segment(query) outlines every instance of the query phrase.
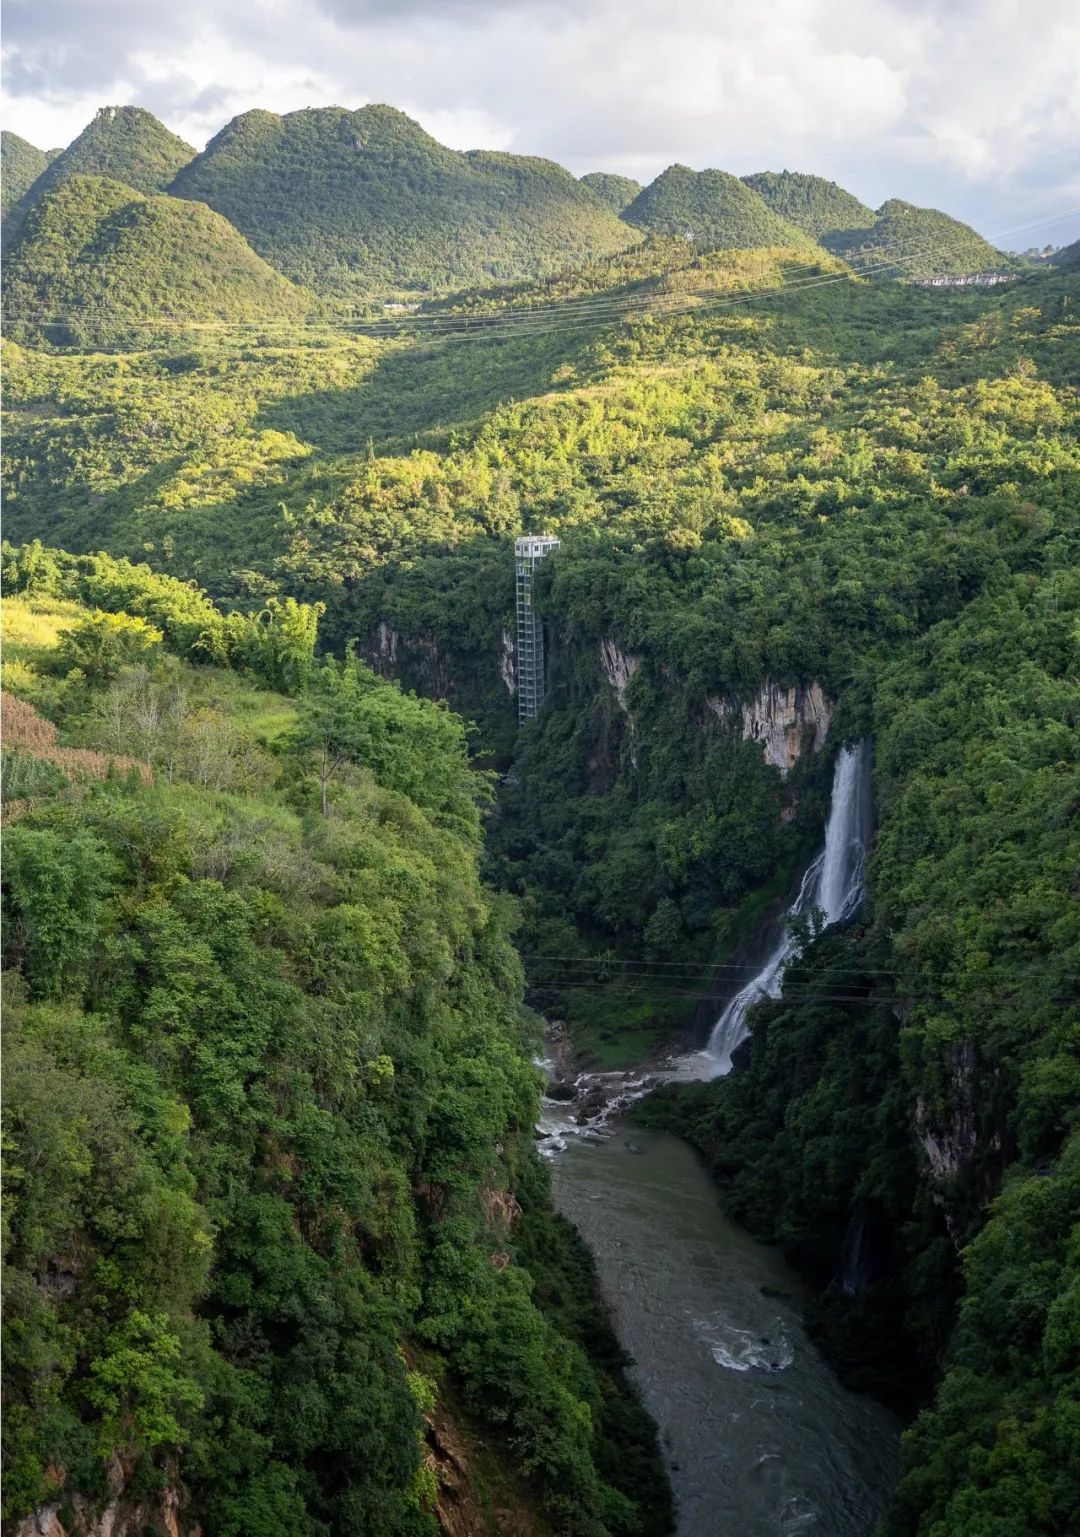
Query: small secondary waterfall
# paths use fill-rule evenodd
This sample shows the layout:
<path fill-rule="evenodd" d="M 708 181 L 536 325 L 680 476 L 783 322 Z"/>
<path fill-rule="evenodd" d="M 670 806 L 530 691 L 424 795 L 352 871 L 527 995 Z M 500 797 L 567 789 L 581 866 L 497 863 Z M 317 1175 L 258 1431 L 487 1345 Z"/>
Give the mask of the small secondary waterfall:
<path fill-rule="evenodd" d="M 865 859 L 872 828 L 869 742 L 865 740 L 852 748 L 844 748 L 837 759 L 824 847 L 805 871 L 796 900 L 788 910 L 788 918 L 821 909 L 826 927 L 854 915 L 865 895 Z M 780 997 L 785 966 L 798 952 L 798 944 L 787 927 L 756 976 L 728 1003 L 713 1029 L 705 1053 L 713 1062 L 712 1076 L 722 1076 L 730 1072 L 733 1052 L 750 1033 L 746 1020 L 750 1010 L 762 997 Z"/>
<path fill-rule="evenodd" d="M 853 1214 L 849 1220 L 844 1239 L 840 1271 L 838 1277 L 840 1289 L 846 1294 L 853 1295 L 869 1284 L 873 1277 L 874 1270 L 871 1253 L 866 1240 L 867 1226 L 865 1217 Z"/>

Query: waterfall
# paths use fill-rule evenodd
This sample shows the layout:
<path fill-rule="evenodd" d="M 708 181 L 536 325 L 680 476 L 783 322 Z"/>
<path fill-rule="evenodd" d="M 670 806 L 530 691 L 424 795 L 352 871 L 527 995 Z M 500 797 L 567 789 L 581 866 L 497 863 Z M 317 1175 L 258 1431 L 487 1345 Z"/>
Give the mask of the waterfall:
<path fill-rule="evenodd" d="M 866 1219 L 853 1213 L 849 1220 L 844 1237 L 840 1270 L 838 1279 L 841 1291 L 848 1295 L 853 1295 L 868 1285 L 873 1278 L 874 1269 L 870 1249 L 866 1242 Z"/>
<path fill-rule="evenodd" d="M 852 748 L 843 748 L 836 762 L 824 847 L 805 871 L 797 897 L 787 912 L 788 919 L 820 908 L 826 926 L 851 917 L 861 904 L 865 891 L 865 859 L 871 833 L 870 758 L 869 743 L 865 740 Z M 733 1052 L 750 1033 L 746 1020 L 751 1007 L 763 997 L 779 998 L 785 966 L 798 952 L 798 946 L 787 925 L 757 975 L 728 1003 L 711 1033 L 705 1054 L 714 1062 L 712 1076 L 723 1076 L 731 1070 Z"/>

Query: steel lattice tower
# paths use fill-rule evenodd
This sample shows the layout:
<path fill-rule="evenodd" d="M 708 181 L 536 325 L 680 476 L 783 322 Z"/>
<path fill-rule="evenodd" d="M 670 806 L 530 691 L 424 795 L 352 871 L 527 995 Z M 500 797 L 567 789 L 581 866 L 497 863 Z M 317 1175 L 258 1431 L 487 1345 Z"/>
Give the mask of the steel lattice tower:
<path fill-rule="evenodd" d="M 515 542 L 516 576 L 516 670 L 519 724 L 536 717 L 545 692 L 545 662 L 543 624 L 533 607 L 532 597 L 533 577 L 539 562 L 560 545 L 558 538 L 546 535 L 518 537 Z"/>

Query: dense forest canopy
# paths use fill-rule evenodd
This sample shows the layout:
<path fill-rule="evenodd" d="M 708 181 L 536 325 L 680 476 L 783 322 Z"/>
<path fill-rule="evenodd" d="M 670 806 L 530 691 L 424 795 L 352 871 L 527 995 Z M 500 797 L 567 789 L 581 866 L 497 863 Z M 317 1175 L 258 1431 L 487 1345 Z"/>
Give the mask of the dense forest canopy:
<path fill-rule="evenodd" d="M 764 172 L 744 177 L 744 182 L 761 196 L 772 209 L 818 240 L 827 235 L 873 225 L 875 214 L 851 194 L 833 182 L 820 177 L 785 170 L 779 173 Z"/>
<path fill-rule="evenodd" d="M 724 171 L 712 169 L 698 172 L 684 165 L 672 165 L 642 191 L 624 211 L 626 222 L 665 235 L 685 238 L 699 249 L 719 249 L 767 246 L 798 246 L 803 240 L 803 233 L 796 224 L 774 211 L 754 189 Z"/>
<path fill-rule="evenodd" d="M 660 1536 L 671 1523 L 658 1455 L 574 1236 L 554 1220 L 535 1150 L 537 1010 L 565 1019 L 581 1061 L 614 1067 L 691 1039 L 701 994 L 785 902 L 821 831 L 838 744 L 871 738 L 877 818 L 867 906 L 855 923 L 819 934 L 811 914 L 787 995 L 757 1011 L 751 1040 L 729 1080 L 659 1094 L 645 1113 L 700 1146 L 734 1215 L 792 1256 L 810 1279 L 812 1328 L 849 1383 L 884 1395 L 912 1419 L 889 1537 L 1063 1537 L 1080 1499 L 1076 1454 L 1080 782 L 1080 340 L 1075 269 L 1047 263 L 1000 290 L 941 291 L 856 276 L 885 259 L 912 273 L 1001 267 L 1001 254 L 946 215 L 890 201 L 874 215 L 819 178 L 668 170 L 616 217 L 617 193 L 536 160 L 446 151 L 401 113 L 372 108 L 237 118 L 162 196 L 80 174 L 43 196 L 11 249 L 6 304 L 106 305 L 134 328 L 7 342 L 5 620 L 9 1179 L 8 1508 L 16 1519 L 41 1502 L 153 1502 L 177 1487 L 208 1535 L 432 1531 L 441 1427 L 458 1425 L 491 1501 L 524 1500 L 537 1532 Z M 548 636 L 548 695 L 538 720 L 516 727 L 512 539 L 525 530 L 560 536 L 535 588 Z M 408 291 L 433 302 L 367 334 L 317 307 L 278 271 L 342 300 Z M 793 719 L 769 762 L 751 722 L 813 694 L 828 730 Z M 851 1296 L 833 1284 L 852 1222 L 865 1234 L 873 1279 Z M 699 988 L 659 985 L 673 957 Z M 136 327 L 172 305 L 174 327 Z"/>
<path fill-rule="evenodd" d="M 634 179 L 613 173 L 601 172 L 592 172 L 582 176 L 580 180 L 617 214 L 621 214 L 641 191 L 641 184 Z"/>
<path fill-rule="evenodd" d="M 17 134 L 4 129 L 0 135 L 0 217 L 6 220 L 12 208 L 42 174 L 53 156 L 40 150 Z"/>
<path fill-rule="evenodd" d="M 75 174 L 29 211 L 6 255 L 3 302 L 7 334 L 54 344 L 128 341 L 137 347 L 143 339 L 138 329 L 166 328 L 178 321 L 215 322 L 279 321 L 304 317 L 313 300 L 261 260 L 230 224 L 205 206 L 163 196 L 146 197 L 106 178 Z"/>
<path fill-rule="evenodd" d="M 163 191 L 183 166 L 194 157 L 195 151 L 170 131 L 145 109 L 129 106 L 103 106 L 79 136 L 63 150 L 49 158 L 47 165 L 19 198 L 13 214 L 19 222 L 25 213 L 74 174 L 105 177 L 147 194 Z"/>
<path fill-rule="evenodd" d="M 368 106 L 354 112 L 336 108 L 294 112 L 282 117 L 263 111 L 248 112 L 231 122 L 177 178 L 170 189 L 178 196 L 205 202 L 228 218 L 264 257 L 293 280 L 327 294 L 351 300 L 390 294 L 422 295 L 475 283 L 537 275 L 627 247 L 637 238 L 591 190 L 551 161 L 484 151 L 462 153 L 444 148 L 406 115 L 387 106 Z"/>
<path fill-rule="evenodd" d="M 424 1424 L 465 1412 L 524 1474 L 560 1532 L 666 1531 L 666 1494 L 650 1427 L 627 1385 L 579 1246 L 553 1219 L 531 1143 L 538 1089 L 512 936 L 514 907 L 479 884 L 479 813 L 489 786 L 468 764 L 464 724 L 444 707 L 403 694 L 355 660 L 317 661 L 316 610 L 272 603 L 260 614 L 223 616 L 191 586 L 106 558 L 78 561 L 33 546 L 7 557 L 5 624 L 5 893 L 7 1180 L 4 1511 L 14 1519 L 49 1499 L 70 1510 L 116 1500 L 156 1514 L 163 1489 L 183 1487 L 186 1516 L 221 1534 L 432 1533 L 436 1485 Z"/>

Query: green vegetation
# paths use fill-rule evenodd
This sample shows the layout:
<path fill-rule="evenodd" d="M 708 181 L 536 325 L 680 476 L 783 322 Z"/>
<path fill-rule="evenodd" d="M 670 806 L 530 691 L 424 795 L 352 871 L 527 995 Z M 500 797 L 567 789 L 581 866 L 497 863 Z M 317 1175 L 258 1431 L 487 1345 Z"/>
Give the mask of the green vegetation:
<path fill-rule="evenodd" d="M 762 172 L 742 178 L 775 212 L 819 241 L 827 235 L 873 226 L 875 214 L 856 198 L 835 183 L 824 178 L 786 170 L 780 173 Z"/>
<path fill-rule="evenodd" d="M 631 178 L 612 173 L 594 172 L 583 175 L 580 180 L 616 214 L 621 214 L 642 190 L 641 184 Z"/>
<path fill-rule="evenodd" d="M 888 278 L 1010 269 L 1015 261 L 1003 255 L 968 226 L 935 209 L 920 208 L 898 199 L 889 200 L 875 213 L 835 183 L 816 176 L 786 171 L 760 173 L 742 179 L 780 216 L 794 224 L 860 271 Z"/>
<path fill-rule="evenodd" d="M 868 270 L 885 277 L 924 276 L 945 273 L 959 274 L 1008 270 L 1016 265 L 1015 259 L 1006 256 L 968 226 L 935 209 L 920 208 L 898 199 L 891 199 L 876 212 L 872 226 L 832 231 L 821 238 L 829 250 L 851 263 L 857 271 Z"/>
<path fill-rule="evenodd" d="M 750 248 L 764 246 L 798 246 L 810 243 L 795 224 L 774 211 L 757 192 L 737 178 L 715 168 L 699 172 L 682 165 L 672 165 L 643 190 L 623 212 L 627 223 L 665 235 L 686 238 L 698 249 Z"/>
<path fill-rule="evenodd" d="M 670 1517 L 652 1429 L 627 1386 L 587 1262 L 555 1222 L 531 1142 L 537 1095 L 508 902 L 485 891 L 476 875 L 480 809 L 488 788 L 467 762 L 464 725 L 444 708 L 400 693 L 355 661 L 316 663 L 313 624 L 305 629 L 303 691 L 275 701 L 233 671 L 187 661 L 235 630 L 194 588 L 112 560 L 74 561 L 36 547 L 6 556 L 18 651 L 4 680 L 16 693 L 5 710 L 5 1149 L 5 1515 L 16 1520 L 40 1502 L 94 1509 L 113 1499 L 148 1510 L 181 1489 L 186 1517 L 227 1537 L 433 1533 L 434 1479 L 424 1460 L 424 1428 L 443 1378 L 505 1462 L 521 1468 L 553 1528 L 565 1533 L 666 1532 Z M 425 1373 L 409 1371 L 403 1346 L 422 1352 Z M 525 1261 L 542 1255 L 536 1286 Z M 76 607 L 88 593 L 106 607 Z"/>
<path fill-rule="evenodd" d="M 226 126 L 176 179 L 170 191 L 205 202 L 231 220 L 263 257 L 293 280 L 325 294 L 353 301 L 396 294 L 422 296 L 472 284 L 537 276 L 629 246 L 636 237 L 599 198 L 559 166 L 546 160 L 480 151 L 463 154 L 441 146 L 405 115 L 387 106 L 368 106 L 354 112 L 334 108 L 300 111 L 280 117 L 265 111 L 247 112 Z"/>
<path fill-rule="evenodd" d="M 863 926 L 819 938 L 786 977 L 784 1000 L 757 1009 L 746 1068 L 727 1081 L 669 1095 L 643 1107 L 644 1117 L 689 1134 L 709 1159 L 733 1213 L 763 1237 L 780 1242 L 821 1288 L 810 1318 L 852 1386 L 886 1393 L 903 1407 L 924 1402 L 940 1374 L 939 1393 L 905 1437 L 904 1474 L 887 1531 L 897 1537 L 972 1537 L 989 1530 L 1017 1537 L 1065 1532 L 1080 1495 L 1080 1471 L 1070 1428 L 1077 1413 L 1076 1301 L 1080 1261 L 1073 1225 L 1080 1200 L 1080 1023 L 1074 983 L 1080 964 L 1080 910 L 1077 905 L 1080 690 L 1077 679 L 1080 584 L 1075 556 L 1050 539 L 1041 557 L 931 630 L 875 678 L 868 725 L 874 729 L 881 821 L 872 869 L 873 901 Z M 835 1286 L 846 1234 L 856 1220 L 873 1279 L 850 1295 Z M 935 1205 L 919 1162 L 929 1161 Z"/>
<path fill-rule="evenodd" d="M 103 1454 L 135 1437 L 150 1486 L 178 1466 L 207 1532 L 424 1531 L 418 1447 L 427 1389 L 407 1378 L 399 1343 L 529 1476 L 556 1531 L 663 1532 L 654 1453 L 572 1239 L 552 1218 L 529 1139 L 536 1094 L 510 929 L 517 922 L 530 996 L 602 1064 L 684 1036 L 714 975 L 776 910 L 821 833 L 836 743 L 872 736 L 879 823 L 867 910 L 851 928 L 808 939 L 784 999 L 760 1010 L 741 1072 L 648 1108 L 700 1144 L 740 1220 L 785 1246 L 817 1286 L 810 1321 L 847 1378 L 915 1413 L 889 1537 L 1063 1537 L 1074 1505 L 1075 1315 L 1077 865 L 1078 349 L 1075 273 L 1045 267 L 998 291 L 941 291 L 857 280 L 740 181 L 675 169 L 634 200 L 669 205 L 668 233 L 572 270 L 450 271 L 417 232 L 416 293 L 469 282 L 393 336 L 283 319 L 102 351 L 9 347 L 7 448 L 8 583 L 22 593 L 7 680 L 25 709 L 12 777 L 10 961 L 22 974 L 16 1093 L 85 1106 L 67 1142 L 60 1113 L 16 1115 L 15 1206 L 14 1485 L 25 1507 L 63 1465 L 68 1488 L 99 1489 Z M 428 170 L 492 175 L 500 157 L 449 157 L 400 116 L 382 110 L 239 119 L 196 166 L 267 228 L 311 143 L 333 186 L 384 197 L 388 165 L 417 164 L 416 233 L 430 213 Z M 517 734 L 511 690 L 512 540 L 524 528 L 560 535 L 535 594 L 550 635 L 548 697 L 540 719 Z M 816 683 L 834 711 L 822 752 L 794 728 L 786 778 L 744 732 L 744 709 Z M 1001 260 L 944 216 L 888 203 L 850 248 L 926 236 L 963 271 Z M 306 273 L 340 295 L 371 291 L 323 226 L 314 221 Z M 834 1284 L 853 1225 L 863 1233 L 872 1279 L 850 1294 Z M 701 237 L 755 248 L 695 253 L 677 221 L 695 207 L 715 221 Z M 394 690 L 364 663 L 476 720 Z M 51 1128 L 45 1166 L 24 1150 L 36 1127 Z"/>
<path fill-rule="evenodd" d="M 263 262 L 225 220 L 205 207 L 165 196 L 145 198 L 117 182 L 77 173 L 47 195 L 26 216 L 7 256 L 3 313 L 10 334 L 56 345 L 142 342 L 139 328 L 166 328 L 176 322 L 248 322 L 302 317 L 312 300 Z"/>
<path fill-rule="evenodd" d="M 139 107 L 102 107 L 80 135 L 62 151 L 49 158 L 48 164 L 15 205 L 14 218 L 20 222 L 26 212 L 73 175 L 99 176 L 116 181 L 145 194 L 163 191 L 186 163 L 191 160 L 195 151 L 163 126 L 151 113 Z"/>
<path fill-rule="evenodd" d="M 1050 259 L 1051 264 L 1063 268 L 1073 268 L 1080 265 L 1080 239 L 1054 252 Z"/>
<path fill-rule="evenodd" d="M 6 220 L 11 209 L 24 195 L 48 165 L 51 157 L 45 152 L 41 151 L 17 134 L 4 129 L 0 135 L 0 217 Z"/>

